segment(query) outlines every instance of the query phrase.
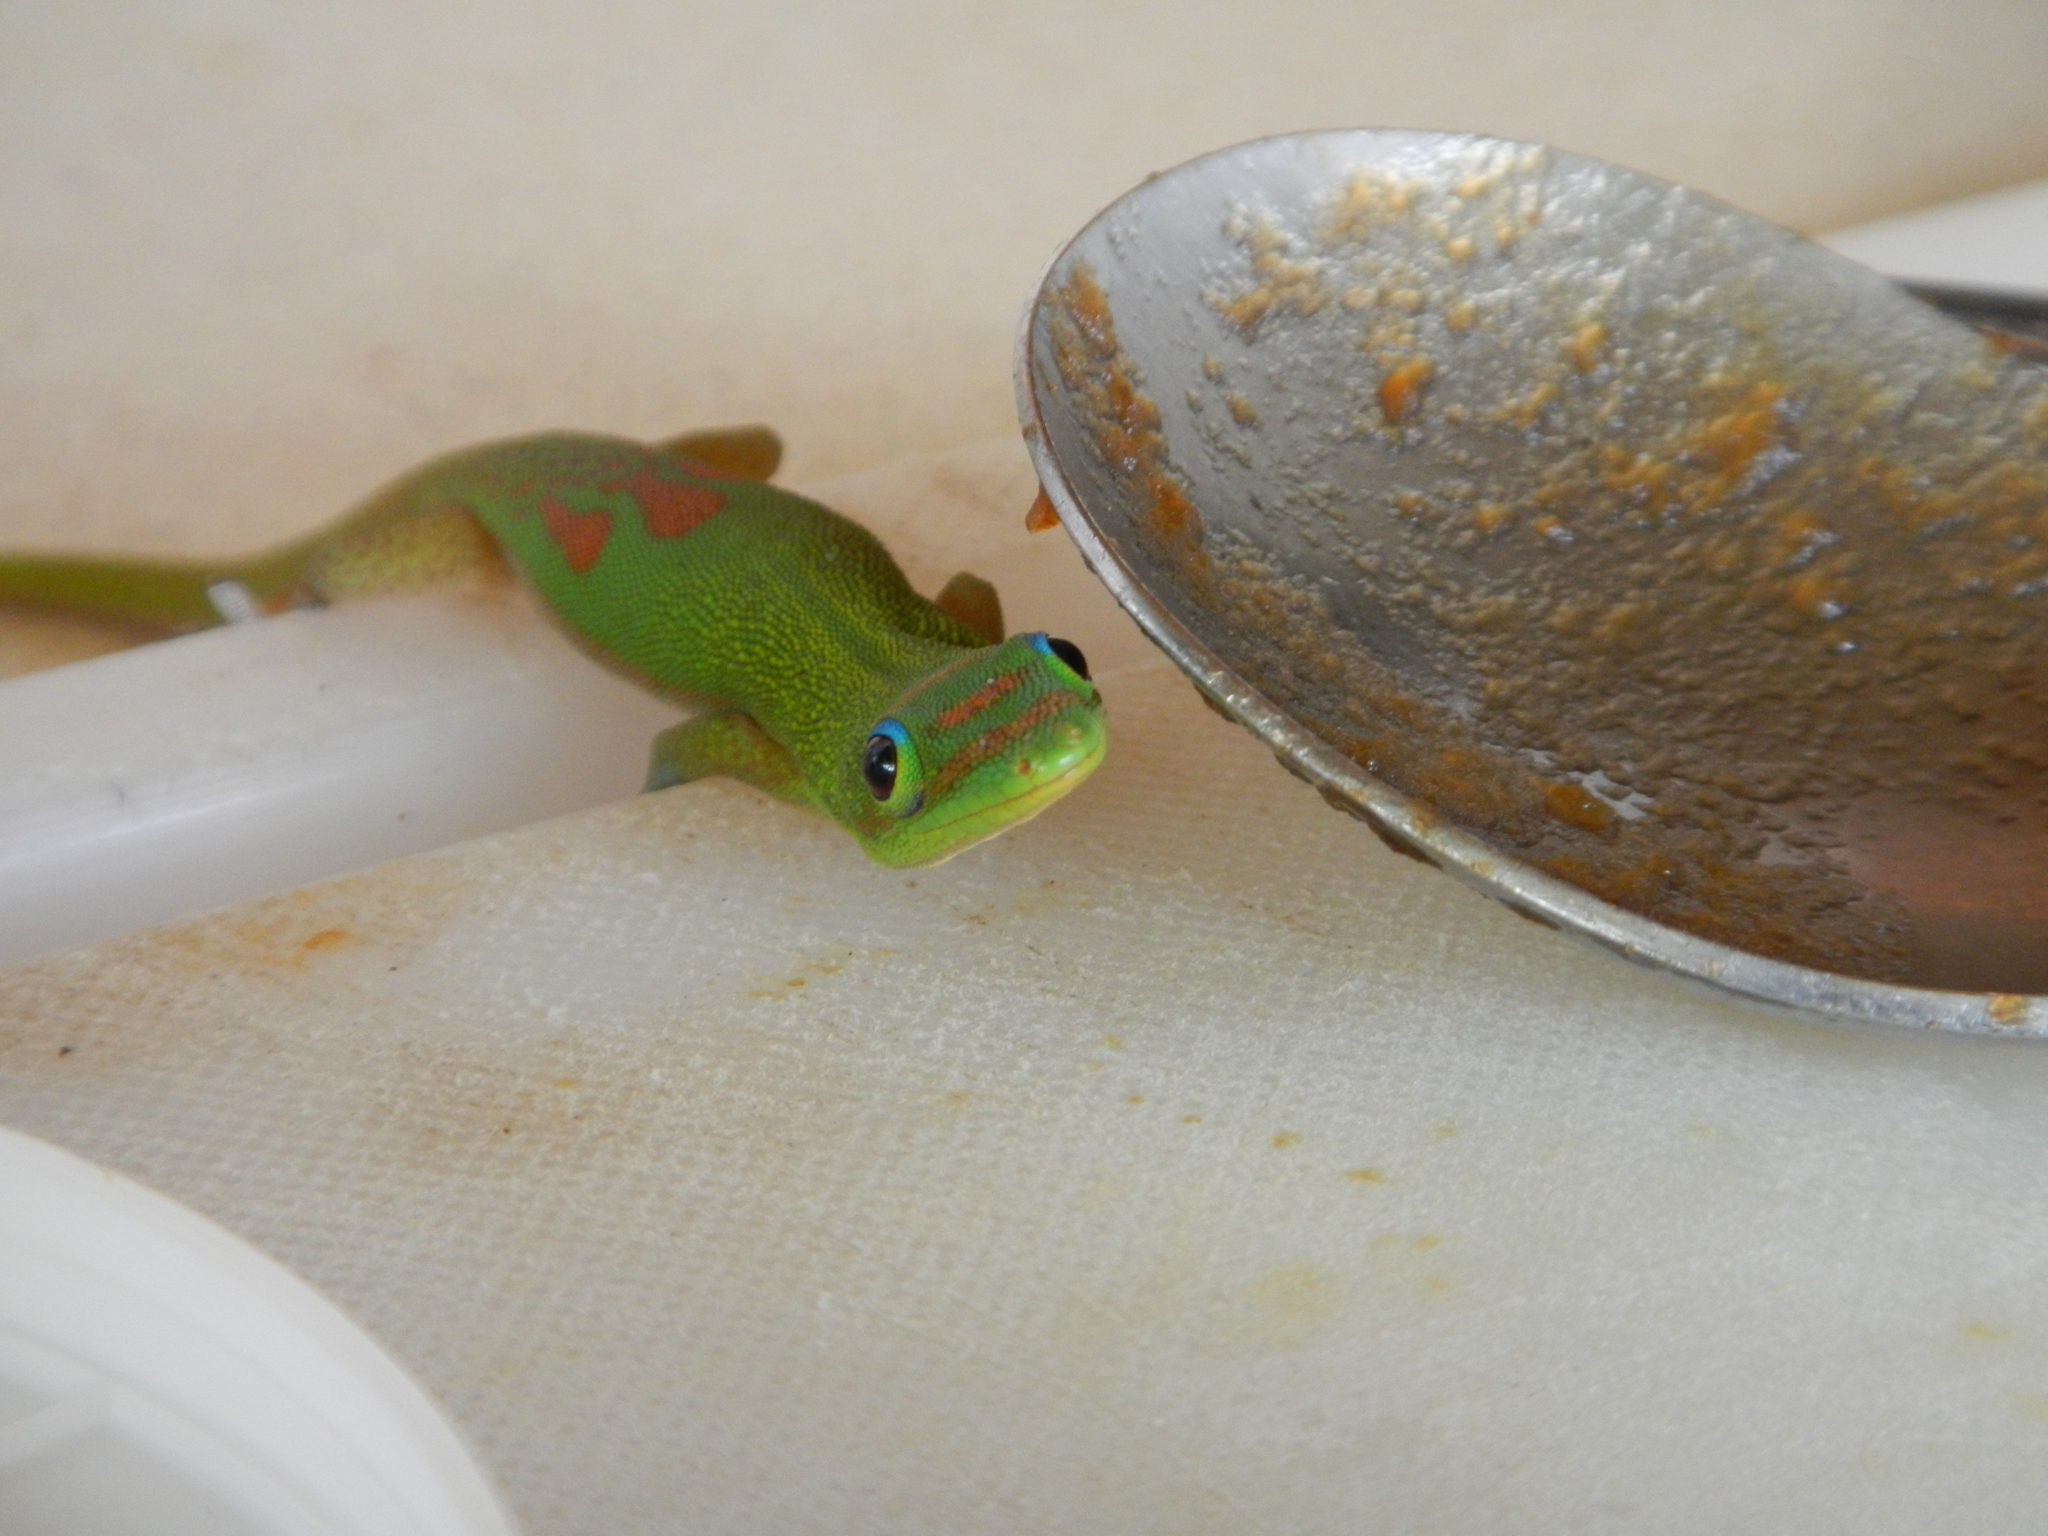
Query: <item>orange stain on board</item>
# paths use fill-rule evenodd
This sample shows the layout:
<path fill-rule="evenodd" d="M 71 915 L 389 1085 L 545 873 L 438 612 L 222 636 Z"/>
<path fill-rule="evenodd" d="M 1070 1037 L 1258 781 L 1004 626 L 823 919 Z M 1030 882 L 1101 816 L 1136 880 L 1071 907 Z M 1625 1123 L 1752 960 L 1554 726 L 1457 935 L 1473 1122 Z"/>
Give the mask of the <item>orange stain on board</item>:
<path fill-rule="evenodd" d="M 299 970 L 306 968 L 315 957 L 332 951 L 349 947 L 361 942 L 359 936 L 348 928 L 337 926 L 317 930 L 300 940 L 295 950 L 281 957 L 281 963 L 290 969 Z"/>
<path fill-rule="evenodd" d="M 550 497 L 539 505 L 546 529 L 563 553 L 572 571 L 580 574 L 592 568 L 601 556 L 613 528 L 613 515 L 605 510 L 577 511 Z"/>

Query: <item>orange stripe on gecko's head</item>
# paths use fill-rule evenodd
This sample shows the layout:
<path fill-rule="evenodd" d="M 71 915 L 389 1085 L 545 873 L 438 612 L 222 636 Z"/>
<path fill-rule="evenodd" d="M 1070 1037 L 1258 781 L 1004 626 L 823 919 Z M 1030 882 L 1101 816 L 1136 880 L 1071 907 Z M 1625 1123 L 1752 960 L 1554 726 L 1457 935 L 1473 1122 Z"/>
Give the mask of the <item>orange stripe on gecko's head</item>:
<path fill-rule="evenodd" d="M 1012 671 L 998 674 L 956 702 L 947 706 L 933 717 L 932 724 L 937 728 L 943 730 L 958 726 L 982 711 L 1018 686 L 1022 680 L 1018 673 Z"/>
<path fill-rule="evenodd" d="M 1068 696 L 1045 692 L 1016 714 L 995 724 L 990 724 L 953 748 L 930 778 L 929 793 L 942 796 L 982 768 L 993 764 L 1020 777 L 1029 777 L 1033 770 L 1040 728 L 1060 718 L 1070 705 Z"/>

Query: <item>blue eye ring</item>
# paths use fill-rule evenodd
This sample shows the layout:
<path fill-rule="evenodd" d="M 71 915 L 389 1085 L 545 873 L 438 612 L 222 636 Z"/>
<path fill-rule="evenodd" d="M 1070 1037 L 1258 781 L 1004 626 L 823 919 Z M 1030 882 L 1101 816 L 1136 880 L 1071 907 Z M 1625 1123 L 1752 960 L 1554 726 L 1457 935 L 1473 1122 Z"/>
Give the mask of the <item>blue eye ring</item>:
<path fill-rule="evenodd" d="M 899 796 L 905 777 L 911 778 L 912 789 L 893 810 L 898 819 L 912 816 L 923 807 L 924 796 L 922 789 L 916 786 L 916 760 L 907 729 L 895 718 L 887 718 L 876 725 L 863 746 L 860 767 L 863 782 L 875 800 L 885 805 Z"/>
<path fill-rule="evenodd" d="M 1083 681 L 1090 680 L 1090 673 L 1084 653 L 1072 642 L 1040 632 L 1033 632 L 1026 637 L 1030 644 L 1042 654 L 1052 657 Z"/>
<path fill-rule="evenodd" d="M 894 793 L 898 779 L 901 761 L 908 744 L 908 735 L 901 723 L 893 719 L 885 719 L 876 725 L 864 744 L 860 767 L 862 779 L 869 791 L 877 801 L 886 802 Z"/>

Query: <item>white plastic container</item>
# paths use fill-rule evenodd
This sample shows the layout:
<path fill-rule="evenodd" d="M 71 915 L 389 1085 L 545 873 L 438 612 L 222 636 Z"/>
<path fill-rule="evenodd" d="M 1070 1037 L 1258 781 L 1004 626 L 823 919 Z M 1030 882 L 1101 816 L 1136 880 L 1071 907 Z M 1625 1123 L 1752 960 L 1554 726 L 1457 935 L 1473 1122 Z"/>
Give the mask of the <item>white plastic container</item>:
<path fill-rule="evenodd" d="M 483 1475 L 444 1417 L 379 1346 L 334 1307 L 276 1263 L 184 1207 L 43 1142 L 0 1129 L 0 1534 L 23 1536 L 509 1536 L 512 1527 Z"/>

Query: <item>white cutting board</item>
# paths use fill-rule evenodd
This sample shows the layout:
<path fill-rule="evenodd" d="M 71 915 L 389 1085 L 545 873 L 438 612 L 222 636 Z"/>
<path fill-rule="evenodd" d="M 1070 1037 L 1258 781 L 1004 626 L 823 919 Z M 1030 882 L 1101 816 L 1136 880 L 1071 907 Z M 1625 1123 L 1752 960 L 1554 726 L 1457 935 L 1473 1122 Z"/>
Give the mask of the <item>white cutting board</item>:
<path fill-rule="evenodd" d="M 1097 659 L 1116 734 L 1103 773 L 1032 826 L 933 872 L 880 871 L 827 826 L 723 783 L 614 803 L 219 914 L 0 970 L 0 1119 L 150 1182 L 281 1259 L 365 1324 L 445 1407 L 532 1536 L 590 1532 L 960 1533 L 1841 1532 L 2015 1531 L 2040 1524 L 2048 1479 L 2048 1049 L 1832 1032 L 1707 1001 L 1535 926 L 1385 849 L 1284 774 L 1147 649 L 1055 536 L 1029 541 L 1016 526 L 1029 489 L 1020 448 L 1003 442 L 826 488 L 908 548 L 921 581 L 971 561 L 1001 580 L 1015 621 L 1071 634 Z M 2016 235 L 2012 267 L 1975 267 L 1995 231 L 2045 217 L 2038 187 L 1939 257 L 1939 220 L 1841 240 L 1846 249 L 1930 251 L 1912 271 L 2048 285 L 2048 244 Z"/>

